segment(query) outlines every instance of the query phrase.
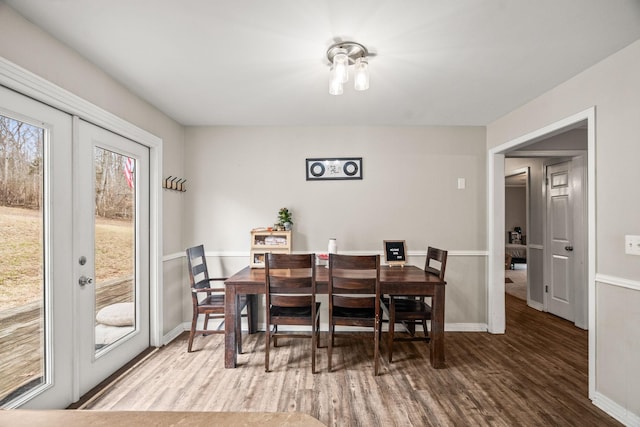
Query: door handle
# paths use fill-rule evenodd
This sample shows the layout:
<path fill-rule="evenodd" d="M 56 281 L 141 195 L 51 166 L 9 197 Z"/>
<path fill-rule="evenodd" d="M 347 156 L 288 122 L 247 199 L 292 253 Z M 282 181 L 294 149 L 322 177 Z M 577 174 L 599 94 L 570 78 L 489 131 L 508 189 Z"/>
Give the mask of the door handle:
<path fill-rule="evenodd" d="M 573 251 L 573 246 L 566 246 L 563 248 L 567 251 Z"/>
<path fill-rule="evenodd" d="M 81 276 L 78 281 L 80 286 L 84 286 L 92 283 L 92 278 L 84 276 Z"/>

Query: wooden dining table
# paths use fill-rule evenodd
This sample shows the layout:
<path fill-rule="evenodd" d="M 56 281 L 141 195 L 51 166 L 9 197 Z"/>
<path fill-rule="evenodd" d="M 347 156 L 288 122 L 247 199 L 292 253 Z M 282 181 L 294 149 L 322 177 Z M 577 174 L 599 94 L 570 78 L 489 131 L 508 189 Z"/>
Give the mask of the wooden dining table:
<path fill-rule="evenodd" d="M 404 266 L 381 266 L 380 277 L 381 294 L 388 295 L 427 296 L 432 298 L 432 312 L 429 351 L 431 365 L 435 368 L 445 368 L 444 339 L 445 297 L 445 288 L 446 282 L 437 276 L 415 266 L 406 265 Z M 249 333 L 257 332 L 257 319 L 258 307 L 257 298 L 252 296 L 265 293 L 265 273 L 264 269 L 246 267 L 225 280 L 225 368 L 235 368 L 237 364 L 237 338 L 235 332 L 238 299 L 242 295 L 250 296 L 248 300 L 248 310 L 252 310 L 253 323 L 249 325 Z M 328 269 L 320 265 L 316 270 L 317 294 L 327 294 L 328 284 Z"/>

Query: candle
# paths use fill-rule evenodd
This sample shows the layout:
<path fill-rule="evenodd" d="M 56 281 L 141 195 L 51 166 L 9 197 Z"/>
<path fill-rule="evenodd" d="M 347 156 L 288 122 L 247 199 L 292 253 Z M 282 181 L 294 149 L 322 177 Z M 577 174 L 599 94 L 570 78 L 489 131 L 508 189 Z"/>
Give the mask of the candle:
<path fill-rule="evenodd" d="M 329 239 L 328 248 L 328 253 L 332 253 L 335 254 L 337 253 L 337 242 L 335 238 L 331 238 Z"/>

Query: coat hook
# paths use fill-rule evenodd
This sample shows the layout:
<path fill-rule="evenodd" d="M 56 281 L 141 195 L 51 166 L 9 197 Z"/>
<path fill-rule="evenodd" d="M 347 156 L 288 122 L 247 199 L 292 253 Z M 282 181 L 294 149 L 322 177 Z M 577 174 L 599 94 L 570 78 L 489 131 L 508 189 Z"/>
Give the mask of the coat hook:
<path fill-rule="evenodd" d="M 168 176 L 168 177 L 164 179 L 163 188 L 176 191 L 182 192 L 186 192 L 186 187 L 185 189 L 184 183 L 188 180 L 186 179 L 172 176 Z"/>

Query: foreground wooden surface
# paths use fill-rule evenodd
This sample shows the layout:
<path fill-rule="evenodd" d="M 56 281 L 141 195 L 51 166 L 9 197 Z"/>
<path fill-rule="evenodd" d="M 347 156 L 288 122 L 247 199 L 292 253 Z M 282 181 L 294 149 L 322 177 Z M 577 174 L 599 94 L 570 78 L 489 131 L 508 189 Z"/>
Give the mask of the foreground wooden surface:
<path fill-rule="evenodd" d="M 230 427 L 241 426 L 280 427 L 320 427 L 324 425 L 306 414 L 296 413 L 263 413 L 255 412 L 251 413 L 225 412 L 172 412 L 162 411 L 148 412 L 122 411 L 51 411 L 16 410 L 12 411 L 0 411 L 0 426 L 25 427 L 41 426 L 62 427 L 109 427 L 154 426 L 159 427 L 180 426 L 184 427 L 207 426 Z"/>
<path fill-rule="evenodd" d="M 381 375 L 375 378 L 372 373 L 372 344 L 369 333 L 358 334 L 364 339 L 337 339 L 334 351 L 334 372 L 327 373 L 326 347 L 318 350 L 318 374 L 310 374 L 309 340 L 282 340 L 282 346 L 271 350 L 271 373 L 264 373 L 264 334 L 260 333 L 247 337 L 243 343 L 245 353 L 238 356 L 239 368 L 231 370 L 224 368 L 224 345 L 222 335 L 195 339 L 195 353 L 186 353 L 186 334 L 155 353 L 88 404 L 86 408 L 102 410 L 296 412 L 306 413 L 326 424 L 340 426 L 474 425 L 499 426 L 534 425 L 575 426 L 610 426 L 621 425 L 590 403 L 588 397 L 587 332 L 574 327 L 571 323 L 529 308 L 520 300 L 507 295 L 507 335 L 493 335 L 482 333 L 447 333 L 446 348 L 447 356 L 446 369 L 431 368 L 425 342 L 397 343 L 392 364 L 381 358 Z M 385 334 L 383 334 L 382 356 L 386 355 Z M 322 345 L 326 346 L 326 336 L 322 335 Z"/>

